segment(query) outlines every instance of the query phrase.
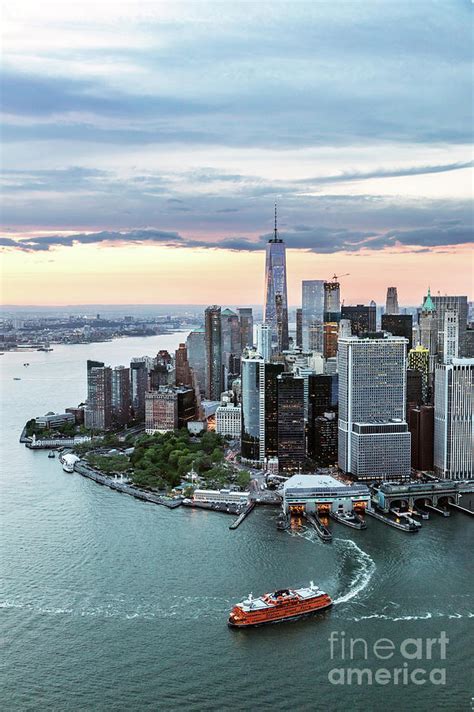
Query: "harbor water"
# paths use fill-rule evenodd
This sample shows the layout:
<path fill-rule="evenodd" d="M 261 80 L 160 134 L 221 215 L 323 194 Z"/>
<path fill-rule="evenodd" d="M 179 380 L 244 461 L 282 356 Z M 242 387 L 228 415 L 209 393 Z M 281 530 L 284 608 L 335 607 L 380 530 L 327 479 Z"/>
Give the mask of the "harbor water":
<path fill-rule="evenodd" d="M 58 459 L 49 459 L 46 452 L 31 452 L 17 441 L 26 419 L 79 404 L 86 396 L 86 358 L 94 358 L 113 364 L 127 364 L 132 356 L 152 355 L 162 348 L 174 350 L 184 335 L 180 334 L 128 339 L 92 345 L 55 346 L 53 352 L 7 353 L 0 358 L 2 380 L 1 421 L 1 542 L 0 633 L 3 663 L 1 673 L 2 710 L 291 710 L 469 710 L 474 689 L 471 669 L 473 617 L 473 520 L 458 512 L 445 519 L 433 513 L 417 535 L 405 534 L 371 518 L 365 531 L 352 530 L 331 520 L 332 543 L 324 544 L 306 523 L 287 531 L 277 531 L 275 509 L 258 506 L 235 531 L 229 530 L 230 518 L 224 514 L 188 508 L 172 510 L 142 502 L 100 486 L 80 475 L 64 473 Z M 329 611 L 305 620 L 242 631 L 230 630 L 226 624 L 230 607 L 248 594 L 307 584 L 312 579 L 333 597 L 335 605 Z M 346 681 L 347 668 L 403 670 L 397 683 Z M 419 646 L 407 639 L 437 639 L 447 636 L 444 659 L 435 643 L 431 656 L 409 657 Z M 374 646 L 382 637 L 393 644 L 393 656 L 385 660 L 374 655 Z M 424 682 L 403 681 L 415 668 L 424 669 Z M 434 669 L 445 669 L 445 682 L 435 682 L 429 677 Z M 350 651 L 339 643 L 362 638 Z"/>

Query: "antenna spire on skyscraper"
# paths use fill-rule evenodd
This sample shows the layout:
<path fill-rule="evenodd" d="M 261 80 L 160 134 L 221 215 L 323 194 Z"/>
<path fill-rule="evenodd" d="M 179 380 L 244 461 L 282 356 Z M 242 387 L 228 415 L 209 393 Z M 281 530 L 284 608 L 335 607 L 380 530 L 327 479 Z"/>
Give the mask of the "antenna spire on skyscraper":
<path fill-rule="evenodd" d="M 277 220 L 277 204 L 275 201 L 274 208 L 274 241 L 276 242 L 278 239 Z"/>

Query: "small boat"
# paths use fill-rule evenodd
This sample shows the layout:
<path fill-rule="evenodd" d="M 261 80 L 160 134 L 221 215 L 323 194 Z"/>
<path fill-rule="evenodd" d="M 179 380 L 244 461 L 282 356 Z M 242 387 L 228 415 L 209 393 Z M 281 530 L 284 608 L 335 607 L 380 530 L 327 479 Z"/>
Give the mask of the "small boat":
<path fill-rule="evenodd" d="M 48 454 L 48 458 L 55 458 L 55 452 L 51 450 Z"/>
<path fill-rule="evenodd" d="M 22 380 L 21 379 L 20 377 L 14 377 L 13 380 L 18 381 Z"/>
<path fill-rule="evenodd" d="M 28 367 L 30 364 L 26 362 L 26 363 L 23 364 L 24 367 Z"/>
<path fill-rule="evenodd" d="M 249 594 L 248 598 L 234 606 L 231 611 L 228 622 L 229 627 L 236 628 L 243 628 L 300 618 L 328 608 L 332 605 L 332 600 L 328 594 L 321 590 L 311 581 L 309 586 L 297 589 L 281 589 L 256 598 Z"/>

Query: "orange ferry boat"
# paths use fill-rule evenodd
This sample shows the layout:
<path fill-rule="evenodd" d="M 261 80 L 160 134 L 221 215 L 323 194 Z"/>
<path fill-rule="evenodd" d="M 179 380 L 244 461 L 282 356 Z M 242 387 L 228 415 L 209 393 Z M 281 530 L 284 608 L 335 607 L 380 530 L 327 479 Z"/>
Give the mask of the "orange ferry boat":
<path fill-rule="evenodd" d="M 241 628 L 260 625 L 298 618 L 312 614 L 332 606 L 332 600 L 328 594 L 321 590 L 311 581 L 309 587 L 294 589 L 283 589 L 255 598 L 251 594 L 242 602 L 235 605 L 230 614 L 228 622 L 229 627 Z"/>

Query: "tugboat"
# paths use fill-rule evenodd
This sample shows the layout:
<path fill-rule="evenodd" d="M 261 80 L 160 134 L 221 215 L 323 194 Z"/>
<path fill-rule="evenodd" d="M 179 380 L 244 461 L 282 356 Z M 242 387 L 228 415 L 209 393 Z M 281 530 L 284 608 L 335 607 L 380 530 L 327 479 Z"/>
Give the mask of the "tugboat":
<path fill-rule="evenodd" d="M 289 528 L 289 520 L 287 516 L 282 512 L 281 512 L 277 520 L 277 524 L 276 525 L 278 530 L 285 530 Z"/>
<path fill-rule="evenodd" d="M 55 458 L 55 452 L 52 450 L 50 450 L 48 454 L 48 458 Z"/>
<path fill-rule="evenodd" d="M 229 616 L 228 625 L 233 628 L 244 628 L 256 626 L 304 617 L 325 609 L 332 605 L 332 600 L 328 594 L 321 590 L 311 581 L 309 586 L 298 589 L 281 589 L 271 593 L 267 593 L 255 599 L 250 593 L 248 598 L 234 606 Z"/>

